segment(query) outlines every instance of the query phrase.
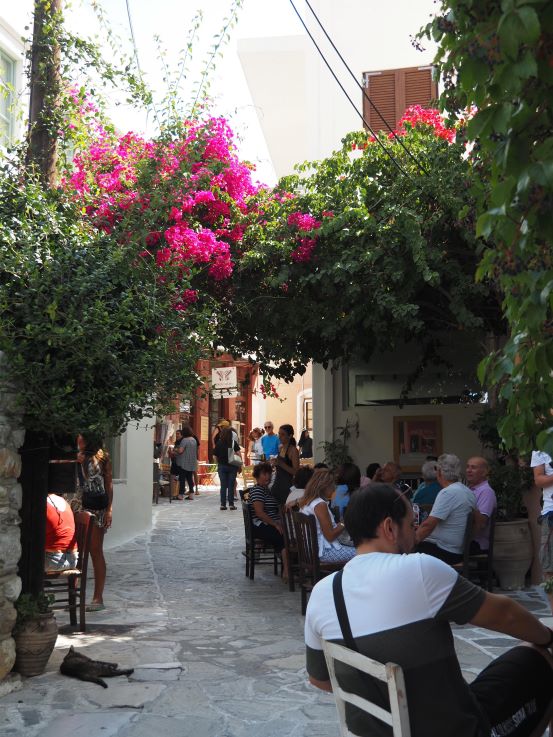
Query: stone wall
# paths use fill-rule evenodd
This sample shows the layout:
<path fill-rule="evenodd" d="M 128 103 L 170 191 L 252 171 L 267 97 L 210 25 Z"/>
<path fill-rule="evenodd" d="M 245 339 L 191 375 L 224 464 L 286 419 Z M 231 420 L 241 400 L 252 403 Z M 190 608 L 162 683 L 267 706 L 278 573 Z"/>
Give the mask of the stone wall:
<path fill-rule="evenodd" d="M 15 660 L 15 644 L 11 634 L 16 618 L 14 603 L 20 593 L 21 582 L 17 574 L 17 567 L 20 556 L 20 520 L 19 513 L 22 497 L 21 487 L 17 482 L 21 469 L 21 459 L 17 450 L 23 445 L 24 431 L 20 424 L 19 417 L 15 410 L 15 397 L 3 378 L 4 358 L 0 352 L 0 682 L 10 673 Z"/>

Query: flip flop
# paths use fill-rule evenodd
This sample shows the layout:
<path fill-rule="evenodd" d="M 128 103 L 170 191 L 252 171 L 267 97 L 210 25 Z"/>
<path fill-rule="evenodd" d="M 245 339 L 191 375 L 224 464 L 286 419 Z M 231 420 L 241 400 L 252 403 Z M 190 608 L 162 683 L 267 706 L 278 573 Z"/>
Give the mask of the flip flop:
<path fill-rule="evenodd" d="M 106 609 L 105 605 L 102 603 L 92 603 L 86 606 L 86 612 L 97 612 L 102 611 Z"/>

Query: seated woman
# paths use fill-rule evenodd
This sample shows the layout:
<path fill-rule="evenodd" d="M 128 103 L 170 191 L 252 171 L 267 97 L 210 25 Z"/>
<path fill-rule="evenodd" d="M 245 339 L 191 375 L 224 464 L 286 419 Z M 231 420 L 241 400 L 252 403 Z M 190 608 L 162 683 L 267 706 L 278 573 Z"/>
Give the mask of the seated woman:
<path fill-rule="evenodd" d="M 282 575 L 284 580 L 288 581 L 288 564 L 284 541 L 282 524 L 279 512 L 279 503 L 269 490 L 269 485 L 272 475 L 272 465 L 266 462 L 260 462 L 253 468 L 253 475 L 257 483 L 249 491 L 248 503 L 252 509 L 252 519 L 254 527 L 254 536 L 274 546 L 277 551 L 281 554 L 283 567 Z"/>
<path fill-rule="evenodd" d="M 78 554 L 75 536 L 75 524 L 73 512 L 70 506 L 63 497 L 53 494 L 47 494 L 45 558 L 45 571 L 57 571 L 76 568 Z"/>
<path fill-rule="evenodd" d="M 332 472 L 324 469 L 314 470 L 313 476 L 306 486 L 304 497 L 299 501 L 300 513 L 314 516 L 316 521 L 320 561 L 324 563 L 331 563 L 348 562 L 355 554 L 355 549 L 341 544 L 337 539 L 343 532 L 345 527 L 342 522 L 336 523 L 328 507 L 328 502 L 335 490 L 335 481 Z"/>
<path fill-rule="evenodd" d="M 423 478 L 423 482 L 418 487 L 413 498 L 412 503 L 433 505 L 439 492 L 440 492 L 442 487 L 437 480 L 437 463 L 433 461 L 427 461 L 422 465 L 421 474 Z"/>
<path fill-rule="evenodd" d="M 286 500 L 286 507 L 289 508 L 295 506 L 304 495 L 306 486 L 314 472 L 312 468 L 305 466 L 299 468 L 294 477 L 293 484 L 290 489 L 290 493 Z"/>
<path fill-rule="evenodd" d="M 346 508 L 349 502 L 351 494 L 361 486 L 361 473 L 359 467 L 352 463 L 344 463 L 338 468 L 336 476 L 336 492 L 331 505 L 336 514 L 337 519 L 342 519 Z"/>

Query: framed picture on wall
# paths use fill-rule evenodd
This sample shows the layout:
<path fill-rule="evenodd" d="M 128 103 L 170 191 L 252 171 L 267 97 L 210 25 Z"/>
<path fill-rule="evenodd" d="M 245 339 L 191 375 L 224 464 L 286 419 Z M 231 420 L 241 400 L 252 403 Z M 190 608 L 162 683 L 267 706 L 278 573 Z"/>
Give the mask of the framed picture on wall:
<path fill-rule="evenodd" d="M 422 465 L 426 460 L 427 456 L 438 456 L 443 452 L 442 439 L 442 416 L 419 415 L 421 416 L 395 416 L 393 420 L 394 442 L 394 459 L 401 467 L 403 472 L 414 473 L 419 472 Z"/>

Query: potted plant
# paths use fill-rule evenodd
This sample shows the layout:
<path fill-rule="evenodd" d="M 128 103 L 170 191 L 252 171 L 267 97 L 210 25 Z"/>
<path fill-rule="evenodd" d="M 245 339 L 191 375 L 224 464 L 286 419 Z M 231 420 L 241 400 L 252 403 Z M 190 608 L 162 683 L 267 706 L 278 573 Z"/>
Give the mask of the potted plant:
<path fill-rule="evenodd" d="M 345 463 L 351 463 L 353 460 L 349 453 L 348 448 L 349 439 L 353 434 L 357 439 L 359 436 L 359 419 L 357 415 L 355 420 L 347 418 L 344 426 L 335 428 L 335 432 L 338 436 L 334 441 L 323 441 L 318 445 L 324 451 L 324 461 L 331 469 L 335 469 Z"/>
<path fill-rule="evenodd" d="M 58 632 L 57 624 L 51 607 L 54 597 L 50 594 L 41 593 L 36 596 L 25 593 L 20 595 L 16 603 L 17 618 L 13 635 L 16 646 L 16 658 L 14 669 L 24 676 L 34 676 L 42 674 L 54 648 Z"/>
<path fill-rule="evenodd" d="M 527 516 L 523 507 L 523 493 L 533 485 L 533 479 L 531 469 L 513 458 L 502 463 L 497 461 L 491 465 L 489 479 L 490 486 L 494 489 L 498 503 L 494 545 L 494 566 L 501 588 L 510 590 L 524 588 L 525 578 L 533 560 L 533 545 Z"/>

